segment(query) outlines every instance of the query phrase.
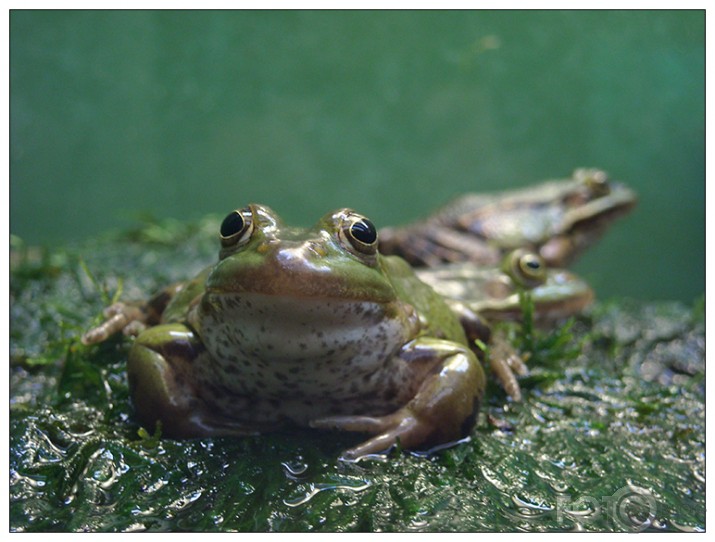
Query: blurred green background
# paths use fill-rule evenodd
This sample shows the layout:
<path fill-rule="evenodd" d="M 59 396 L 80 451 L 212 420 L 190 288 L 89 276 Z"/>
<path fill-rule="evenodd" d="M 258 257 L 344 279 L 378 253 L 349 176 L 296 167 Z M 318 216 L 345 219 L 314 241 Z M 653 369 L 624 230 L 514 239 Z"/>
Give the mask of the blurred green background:
<path fill-rule="evenodd" d="M 295 224 L 308 225 L 334 207 L 351 206 L 370 216 L 378 226 L 410 222 L 459 193 L 522 186 L 548 178 L 569 176 L 576 166 L 597 166 L 634 187 L 640 195 L 639 207 L 574 266 L 591 281 L 600 297 L 620 296 L 691 301 L 704 292 L 704 77 L 705 11 L 178 11 L 14 11 L 10 14 L 11 232 L 31 244 L 64 244 L 131 223 L 144 214 L 188 220 L 210 213 L 223 213 L 252 201 L 266 203 Z"/>

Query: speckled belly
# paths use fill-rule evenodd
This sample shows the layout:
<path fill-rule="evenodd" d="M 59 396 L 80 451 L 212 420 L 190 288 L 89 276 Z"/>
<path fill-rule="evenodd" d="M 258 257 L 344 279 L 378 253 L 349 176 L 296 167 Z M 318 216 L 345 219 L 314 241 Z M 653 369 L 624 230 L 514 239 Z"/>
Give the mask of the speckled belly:
<path fill-rule="evenodd" d="M 209 352 L 194 362 L 196 380 L 209 391 L 207 399 L 227 414 L 241 416 L 239 403 L 247 402 L 253 418 L 288 417 L 300 422 L 320 416 L 348 413 L 374 414 L 388 412 L 414 395 L 409 366 L 397 354 L 417 325 L 415 319 L 398 311 L 390 311 L 397 316 L 388 317 L 388 308 L 377 303 L 287 298 L 255 294 L 207 295 L 201 307 L 201 337 Z"/>

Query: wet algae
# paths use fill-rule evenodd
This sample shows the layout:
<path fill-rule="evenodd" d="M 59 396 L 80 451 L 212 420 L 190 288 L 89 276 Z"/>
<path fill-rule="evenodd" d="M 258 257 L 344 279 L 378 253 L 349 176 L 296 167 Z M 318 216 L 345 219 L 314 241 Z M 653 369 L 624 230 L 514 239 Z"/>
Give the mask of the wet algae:
<path fill-rule="evenodd" d="M 513 329 L 514 340 L 531 353 L 530 375 L 522 380 L 524 402 L 511 404 L 497 386 L 491 385 L 478 424 L 466 441 L 428 456 L 399 451 L 354 463 L 337 460 L 341 450 L 360 441 L 360 435 L 298 430 L 238 439 L 168 440 L 135 424 L 124 371 L 129 340 L 119 337 L 93 347 L 81 346 L 79 337 L 114 297 L 138 298 L 163 285 L 199 270 L 214 258 L 215 216 L 194 224 L 148 222 L 135 230 L 106 236 L 75 246 L 48 251 L 25 247 L 20 239 L 12 239 L 11 270 L 10 467 L 10 529 L 17 532 L 68 531 L 702 531 L 705 527 L 705 404 L 703 307 L 666 302 L 603 301 L 564 328 L 547 333 Z"/>

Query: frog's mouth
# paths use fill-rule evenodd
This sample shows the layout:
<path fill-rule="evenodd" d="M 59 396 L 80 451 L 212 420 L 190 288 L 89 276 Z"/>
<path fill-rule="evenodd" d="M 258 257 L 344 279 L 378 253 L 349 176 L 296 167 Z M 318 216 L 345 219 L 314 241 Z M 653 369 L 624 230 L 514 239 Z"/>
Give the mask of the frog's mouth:
<path fill-rule="evenodd" d="M 630 211 L 637 204 L 637 198 L 634 192 L 621 184 L 613 183 L 608 195 L 592 200 L 586 204 L 571 210 L 567 213 L 561 226 L 561 230 L 565 233 L 603 229 L 607 225 L 620 216 Z"/>
<path fill-rule="evenodd" d="M 606 196 L 595 199 L 581 206 L 566 213 L 556 229 L 559 233 L 554 235 L 543 244 L 539 251 L 542 257 L 552 266 L 565 266 L 573 260 L 587 248 L 593 245 L 616 219 L 630 212 L 637 203 L 637 197 L 634 192 L 623 185 L 615 183 L 611 185 L 611 192 Z"/>

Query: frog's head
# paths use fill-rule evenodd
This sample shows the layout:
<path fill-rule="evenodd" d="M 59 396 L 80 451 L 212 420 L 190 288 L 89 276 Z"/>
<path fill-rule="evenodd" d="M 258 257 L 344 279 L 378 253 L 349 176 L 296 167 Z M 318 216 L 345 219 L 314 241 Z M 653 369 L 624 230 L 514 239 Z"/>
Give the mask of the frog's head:
<path fill-rule="evenodd" d="M 541 246 L 540 255 L 552 266 L 565 266 L 585 249 L 593 244 L 616 219 L 630 212 L 637 203 L 637 195 L 622 183 L 612 181 L 605 172 L 595 169 L 582 168 L 575 171 L 571 181 L 554 186 L 553 200 L 560 208 L 560 213 L 556 214 L 548 240 Z"/>
<path fill-rule="evenodd" d="M 540 322 L 559 320 L 581 311 L 593 301 L 594 293 L 586 282 L 575 274 L 563 269 L 549 268 L 543 258 L 535 252 L 525 249 L 516 249 L 505 256 L 500 266 L 476 266 L 470 263 L 450 264 L 421 270 L 417 273 L 420 279 L 427 283 L 447 299 L 465 304 L 474 312 L 490 321 L 521 320 L 523 310 L 520 298 L 520 292 L 529 292 L 534 306 L 534 316 Z"/>
<path fill-rule="evenodd" d="M 571 179 L 548 181 L 538 185 L 503 193 L 466 195 L 455 202 L 456 210 L 449 209 L 443 219 L 448 226 L 473 234 L 500 249 L 504 254 L 519 247 L 528 247 L 540 254 L 549 266 L 562 267 L 574 260 L 581 252 L 596 242 L 612 222 L 629 212 L 637 202 L 636 194 L 622 183 L 612 181 L 604 171 L 582 168 L 575 171 Z"/>
<path fill-rule="evenodd" d="M 250 293 L 284 297 L 338 299 L 348 301 L 367 301 L 385 303 L 394 300 L 395 293 L 380 264 L 376 229 L 369 219 L 349 209 L 340 209 L 326 215 L 310 228 L 287 227 L 274 211 L 264 206 L 253 204 L 229 214 L 222 223 L 220 229 L 221 248 L 218 262 L 207 280 L 207 291 L 218 293 Z"/>
<path fill-rule="evenodd" d="M 367 366 L 377 363 L 378 357 L 396 351 L 413 331 L 418 318 L 409 306 L 399 301 L 378 249 L 377 231 L 369 219 L 349 209 L 340 209 L 326 215 L 310 228 L 287 227 L 269 207 L 254 204 L 231 212 L 220 226 L 221 249 L 218 262 L 208 276 L 196 326 L 200 328 L 202 337 L 217 356 L 222 349 L 231 355 L 271 362 L 300 363 L 304 361 L 332 363 L 362 358 Z"/>
<path fill-rule="evenodd" d="M 516 320 L 521 318 L 523 310 L 520 299 L 520 292 L 529 291 L 534 306 L 535 316 L 541 323 L 559 320 L 580 312 L 593 301 L 594 295 L 589 285 L 581 278 L 567 270 L 547 267 L 545 260 L 539 255 L 526 249 L 517 249 L 506 255 L 503 259 L 499 272 L 495 273 L 485 282 L 482 315 L 495 320 Z"/>

